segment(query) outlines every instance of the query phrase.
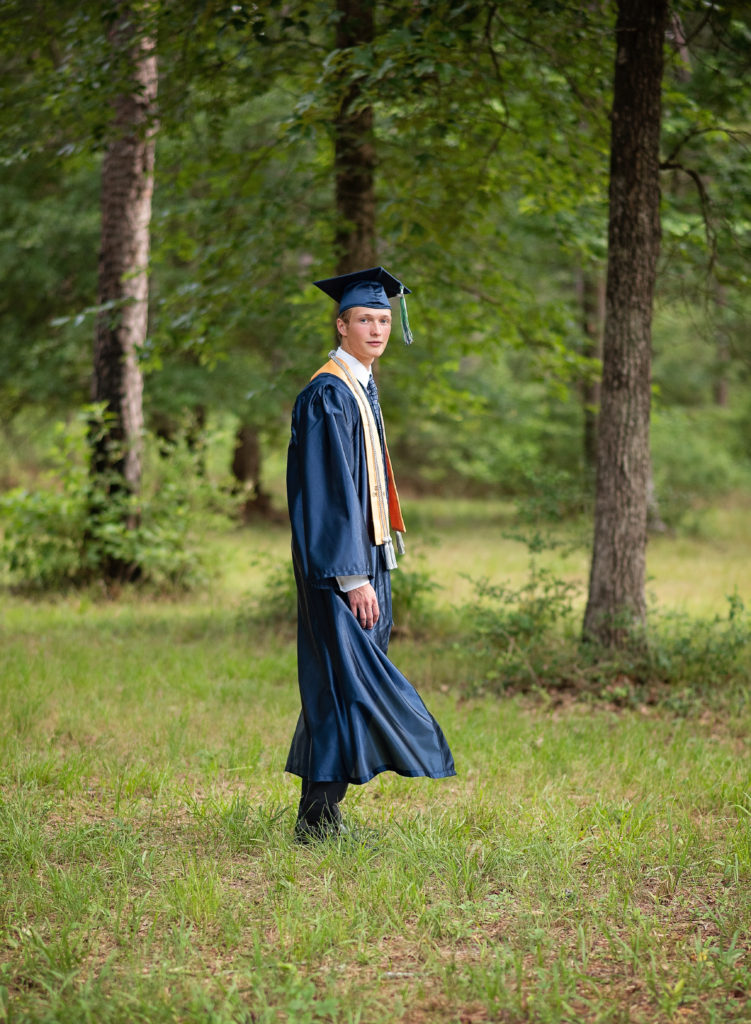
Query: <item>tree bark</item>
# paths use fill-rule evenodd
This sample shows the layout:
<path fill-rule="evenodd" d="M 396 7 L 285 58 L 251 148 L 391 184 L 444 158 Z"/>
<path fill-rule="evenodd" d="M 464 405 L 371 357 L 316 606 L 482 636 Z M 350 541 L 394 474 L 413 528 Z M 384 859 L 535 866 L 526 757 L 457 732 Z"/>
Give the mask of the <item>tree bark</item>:
<path fill-rule="evenodd" d="M 335 242 L 337 257 L 337 274 L 343 274 L 376 265 L 375 225 L 376 217 L 375 188 L 375 152 L 373 110 L 364 98 L 359 83 L 350 81 L 343 85 L 340 101 L 334 120 L 335 206 L 336 221 Z M 374 37 L 374 0 L 337 0 L 338 16 L 335 44 L 340 51 L 371 43 Z"/>
<path fill-rule="evenodd" d="M 142 399 L 143 383 L 137 355 L 146 337 L 148 317 L 148 270 L 154 159 L 155 109 L 157 86 L 157 65 L 153 39 L 146 37 L 135 12 L 127 3 L 119 3 L 116 19 L 108 34 L 115 67 L 122 68 L 123 88 L 114 101 L 115 116 L 102 167 L 101 196 L 101 243 L 99 259 L 99 313 L 96 326 L 92 388 L 92 400 L 104 404 L 110 418 L 105 435 L 95 447 L 92 462 L 92 473 L 108 477 L 107 489 L 123 487 L 137 493 L 141 478 L 143 420 Z"/>
<path fill-rule="evenodd" d="M 660 240 L 659 191 L 659 151 L 664 40 L 667 17 L 667 0 L 619 0 L 616 30 L 616 53 L 611 140 L 608 263 L 601 405 L 599 418 L 594 538 L 588 600 L 583 627 L 584 635 L 608 646 L 622 646 L 640 640 L 646 620 L 645 575 L 651 374 L 651 327 L 654 287 Z"/>
<path fill-rule="evenodd" d="M 243 522 L 248 523 L 258 518 L 271 519 L 276 518 L 271 501 L 271 496 L 264 490 L 262 482 L 262 452 L 258 430 L 247 424 L 241 424 L 236 433 L 235 446 L 231 467 L 236 482 L 234 493 L 245 492 L 246 498 L 242 508 Z"/>

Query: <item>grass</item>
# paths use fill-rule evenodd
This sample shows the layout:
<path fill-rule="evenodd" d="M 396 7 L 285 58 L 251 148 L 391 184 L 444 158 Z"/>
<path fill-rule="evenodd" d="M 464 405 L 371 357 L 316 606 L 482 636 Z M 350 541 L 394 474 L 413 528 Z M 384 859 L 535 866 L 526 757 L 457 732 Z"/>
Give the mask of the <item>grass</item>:
<path fill-rule="evenodd" d="M 668 706 L 617 707 L 608 701 L 466 695 L 471 658 L 443 650 L 437 638 L 396 640 L 393 660 L 408 667 L 450 740 L 460 774 L 443 782 L 384 776 L 350 791 L 344 806 L 349 818 L 378 830 L 380 844 L 297 847 L 291 837 L 298 785 L 282 769 L 298 707 L 293 636 L 252 614 L 268 572 L 288 552 L 285 530 L 267 530 L 213 538 L 218 575 L 208 591 L 176 602 L 133 596 L 108 604 L 89 594 L 35 602 L 0 595 L 0 866 L 0 1020 L 19 1022 L 329 1022 L 339 1024 L 478 1024 L 482 1022 L 741 1022 L 751 1017 L 751 770 L 748 689 L 739 685 L 716 701 L 690 703 L 678 714 Z M 500 506 L 455 506 L 451 530 L 427 503 L 417 511 L 441 543 L 428 548 L 428 566 L 447 585 L 437 596 L 445 608 L 466 583 L 460 572 L 489 575 L 487 550 L 515 583 L 525 575 L 515 544 L 499 540 L 504 513 Z M 732 512 L 714 514 L 713 539 L 662 539 L 650 549 L 655 588 L 671 589 L 674 566 L 703 581 L 696 607 L 710 610 L 708 595 L 739 562 L 748 542 Z"/>
<path fill-rule="evenodd" d="M 439 582 L 438 603 L 450 608 L 471 599 L 477 578 L 486 577 L 495 583 L 507 580 L 517 586 L 527 578 L 530 552 L 521 540 L 508 539 L 516 521 L 513 503 L 494 500 L 450 500 L 425 498 L 404 502 L 407 524 L 408 567 L 419 563 Z M 751 533 L 747 526 L 751 510 L 751 497 L 737 494 L 723 506 L 697 509 L 682 533 L 650 536 L 647 553 L 648 593 L 656 604 L 696 615 L 712 616 L 724 607 L 726 597 L 736 591 L 751 605 L 751 578 L 746 568 L 751 562 Z M 220 575 L 220 600 L 255 598 L 261 591 L 270 568 L 286 564 L 289 557 L 289 534 L 285 526 L 261 531 L 250 545 L 244 532 L 211 536 L 212 563 Z M 589 525 L 577 523 L 556 537 L 565 543 L 538 556 L 541 564 L 578 587 L 578 604 L 583 607 L 586 596 L 590 535 Z"/>

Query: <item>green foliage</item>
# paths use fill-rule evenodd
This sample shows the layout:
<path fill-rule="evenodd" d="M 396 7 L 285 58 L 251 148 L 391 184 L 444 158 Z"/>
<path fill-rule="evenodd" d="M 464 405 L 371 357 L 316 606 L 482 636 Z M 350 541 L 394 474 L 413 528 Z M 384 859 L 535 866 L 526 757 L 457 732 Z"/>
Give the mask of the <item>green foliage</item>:
<path fill-rule="evenodd" d="M 0 304 L 0 420 L 6 423 L 21 409 L 32 404 L 63 413 L 85 400 L 94 317 L 81 312 L 94 303 L 96 258 L 99 226 L 97 165 L 70 157 L 63 168 L 39 156 L 5 171 L 0 189 L 0 275 L 5 283 Z"/>
<path fill-rule="evenodd" d="M 537 493 L 518 502 L 517 528 L 504 530 L 503 537 L 523 543 L 529 553 L 526 574 L 520 582 L 492 584 L 485 578 L 472 580 L 474 598 L 459 611 L 458 628 L 467 631 L 476 660 L 472 690 L 499 693 L 509 690 L 570 691 L 633 705 L 643 701 L 665 702 L 676 708 L 705 699 L 727 687 L 742 685 L 751 666 L 751 617 L 737 592 L 727 598 L 728 613 L 693 616 L 655 605 L 649 613 L 646 635 L 629 648 L 616 652 L 581 637 L 579 612 L 584 600 L 584 581 L 580 578 L 572 579 L 543 564 L 544 558 L 574 552 L 584 546 L 574 521 L 561 528 L 568 481 L 551 474 L 539 480 Z M 466 640 L 455 646 L 461 652 Z"/>
<path fill-rule="evenodd" d="M 252 614 L 254 620 L 281 627 L 294 627 L 297 621 L 297 590 L 291 560 L 287 559 L 284 563 L 273 567 L 267 576 L 263 590 L 253 605 Z"/>
<path fill-rule="evenodd" d="M 652 421 L 651 443 L 654 477 L 661 515 L 668 525 L 675 526 L 681 523 L 696 501 L 712 501 L 734 490 L 748 488 L 751 484 L 751 463 L 744 448 L 743 423 L 735 412 L 718 408 L 698 410 L 675 408 L 656 409 Z"/>
<path fill-rule="evenodd" d="M 474 613 L 477 634 L 493 648 L 509 650 L 543 636 L 567 620 L 572 610 L 572 597 L 576 589 L 575 585 L 559 579 L 550 571 L 540 567 L 533 558 L 530 563 L 529 578 L 522 586 L 491 585 L 487 580 L 474 581 L 479 603 Z"/>
<path fill-rule="evenodd" d="M 573 618 L 573 598 L 578 588 L 572 583 L 559 579 L 550 570 L 540 567 L 535 559 L 531 557 L 528 578 L 521 586 L 492 585 L 486 580 L 475 580 L 477 599 L 470 607 L 465 620 L 472 623 L 473 646 L 483 667 L 484 677 L 476 677 L 477 684 L 483 689 L 487 686 L 494 691 L 550 685 L 555 686 L 557 673 L 561 671 L 569 654 L 568 644 L 561 644 L 561 634 L 564 629 L 570 641 L 574 627 Z"/>
<path fill-rule="evenodd" d="M 433 628 L 435 621 L 435 605 L 433 597 L 441 587 L 431 576 L 420 560 L 416 565 L 414 556 L 406 555 L 398 559 L 398 569 L 391 574 L 392 602 L 392 609 L 395 632 L 414 634 Z"/>
<path fill-rule="evenodd" d="M 389 426 L 394 418 L 403 424 L 397 452 L 400 477 L 411 473 L 411 480 L 419 489 L 463 494 L 530 495 L 538 493 L 540 479 L 551 474 L 570 478 L 567 493 L 573 486 L 582 491 L 587 483 L 583 462 L 582 427 L 582 406 L 562 382 L 565 372 L 576 374 L 583 364 L 575 359 L 567 371 L 551 372 L 549 380 L 541 376 L 539 363 L 534 353 L 490 351 L 483 356 L 466 357 L 459 368 L 446 376 L 453 390 L 453 400 L 437 401 L 430 410 L 423 406 L 437 396 L 425 393 L 412 404 L 406 405 L 400 377 L 408 372 L 408 367 L 391 368 L 387 357 L 381 372 L 384 377 L 396 374 L 399 391 L 395 404 L 387 389 L 383 402 Z M 428 366 L 423 374 L 421 360 L 419 382 L 431 374 Z"/>
<path fill-rule="evenodd" d="M 696 694 L 704 695 L 714 687 L 721 687 L 738 680 L 749 667 L 749 654 L 751 650 L 751 614 L 738 594 L 727 596 L 727 612 L 708 618 L 697 619 L 671 611 L 654 612 L 647 667 L 650 677 L 660 679 L 676 688 L 685 687 Z"/>
<path fill-rule="evenodd" d="M 422 566 L 410 567 L 410 557 L 400 557 L 398 570 L 391 574 L 392 598 L 392 608 L 395 632 L 412 634 L 422 632 L 432 623 L 435 612 L 431 597 L 440 588 Z M 291 562 L 287 560 L 282 564 L 273 566 L 267 573 L 263 590 L 253 604 L 252 617 L 254 621 L 281 627 L 294 628 L 297 621 L 297 591 Z"/>
<path fill-rule="evenodd" d="M 0 497 L 0 519 L 3 527 L 0 561 L 12 586 L 29 590 L 52 590 L 89 584 L 101 578 L 109 564 L 116 563 L 126 568 L 123 576 L 162 588 L 185 588 L 203 580 L 202 560 L 190 541 L 190 479 L 177 464 L 164 474 L 153 494 L 131 495 L 114 474 L 92 474 L 89 466 L 90 446 L 106 423 L 100 407 L 84 407 L 71 427 L 60 423 L 50 459 L 52 466 L 46 488 L 37 490 L 15 489 Z"/>
<path fill-rule="evenodd" d="M 526 582 L 519 586 L 492 586 L 485 580 L 476 581 L 477 598 L 464 613 L 461 621 L 471 623 L 472 647 L 478 657 L 473 689 L 496 693 L 533 689 L 553 692 L 567 690 L 630 705 L 656 701 L 683 710 L 711 694 L 719 695 L 718 688 L 742 685 L 750 668 L 751 618 L 738 594 L 728 597 L 728 614 L 697 618 L 671 611 L 654 611 L 649 618 L 646 643 L 616 653 L 580 639 L 576 613 L 581 586 L 560 578 L 550 571 L 539 568 L 533 557 Z"/>

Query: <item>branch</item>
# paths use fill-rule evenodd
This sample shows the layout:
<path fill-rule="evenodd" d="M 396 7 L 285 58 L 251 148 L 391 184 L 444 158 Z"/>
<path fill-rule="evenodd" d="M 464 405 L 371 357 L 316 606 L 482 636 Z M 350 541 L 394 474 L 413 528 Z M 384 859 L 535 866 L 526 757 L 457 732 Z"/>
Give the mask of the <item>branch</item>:
<path fill-rule="evenodd" d="M 693 139 L 709 133 L 717 132 L 725 135 L 730 139 L 741 144 L 744 148 L 748 148 L 751 143 L 751 132 L 742 130 L 737 130 L 715 125 L 706 128 L 696 129 L 689 132 L 681 138 L 667 157 L 665 162 L 670 163 L 676 159 L 684 145 Z"/>
<path fill-rule="evenodd" d="M 486 35 L 493 19 L 497 18 L 500 25 L 511 37 L 529 46 L 532 50 L 536 50 L 543 54 L 550 64 L 563 78 L 572 94 L 584 109 L 596 115 L 602 112 L 602 107 L 598 102 L 582 92 L 574 78 L 568 71 L 568 65 L 565 60 L 561 61 L 557 53 L 539 41 L 513 29 L 510 24 L 501 17 L 496 8 L 492 6 L 486 28 Z"/>
<path fill-rule="evenodd" d="M 686 47 L 690 46 L 691 44 L 701 32 L 710 20 L 715 10 L 713 5 L 709 7 L 704 16 L 698 24 L 688 36 L 684 35 L 682 41 Z"/>
<path fill-rule="evenodd" d="M 669 159 L 660 163 L 659 170 L 675 170 L 683 172 L 694 182 L 700 199 L 701 209 L 707 241 L 710 251 L 710 260 L 708 271 L 712 270 L 717 258 L 717 235 L 712 223 L 711 212 L 712 201 L 699 173 L 691 168 Z"/>
<path fill-rule="evenodd" d="M 494 49 L 492 35 L 492 25 L 496 12 L 495 5 L 490 5 L 484 31 L 484 35 L 488 51 L 494 68 L 497 81 L 500 88 L 502 104 L 507 118 L 508 114 L 508 105 L 506 101 L 502 72 Z"/>

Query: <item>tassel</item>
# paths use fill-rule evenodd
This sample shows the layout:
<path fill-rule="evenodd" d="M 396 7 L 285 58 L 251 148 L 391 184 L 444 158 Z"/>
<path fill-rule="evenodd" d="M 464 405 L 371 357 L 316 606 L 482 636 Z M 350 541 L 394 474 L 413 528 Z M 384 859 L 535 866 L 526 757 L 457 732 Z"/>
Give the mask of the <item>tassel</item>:
<path fill-rule="evenodd" d="M 402 532 L 396 530 L 396 550 L 399 555 L 404 555 L 406 551 L 405 545 Z"/>
<path fill-rule="evenodd" d="M 388 537 L 384 542 L 383 546 L 385 562 L 385 568 L 390 571 L 397 569 L 397 562 L 391 537 Z"/>
<path fill-rule="evenodd" d="M 411 345 L 414 339 L 410 329 L 407 311 L 406 300 L 403 286 L 401 286 L 399 294 L 400 304 L 401 323 L 404 343 L 407 345 Z"/>

